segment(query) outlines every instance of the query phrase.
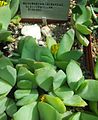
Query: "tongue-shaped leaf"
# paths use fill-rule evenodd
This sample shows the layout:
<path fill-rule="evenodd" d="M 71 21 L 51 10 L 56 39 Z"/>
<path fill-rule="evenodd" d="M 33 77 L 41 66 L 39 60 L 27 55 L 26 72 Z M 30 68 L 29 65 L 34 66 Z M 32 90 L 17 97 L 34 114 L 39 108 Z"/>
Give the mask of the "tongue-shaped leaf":
<path fill-rule="evenodd" d="M 71 116 L 68 120 L 80 120 L 80 116 L 81 114 L 82 113 L 78 112 L 77 113 Z"/>
<path fill-rule="evenodd" d="M 35 73 L 36 77 L 36 81 L 39 87 L 40 87 L 46 91 L 49 91 L 52 87 L 53 82 L 53 78 L 56 72 L 54 69 L 49 69 L 51 68 L 49 67 L 50 68 L 46 67 L 44 68 L 37 69 Z"/>
<path fill-rule="evenodd" d="M 16 69 L 14 69 L 14 68 L 10 66 L 6 66 L 5 68 L 1 69 L 0 70 L 0 78 L 8 83 L 12 86 L 14 86 L 16 82 Z"/>
<path fill-rule="evenodd" d="M 98 117 L 92 114 L 85 113 L 81 113 L 81 119 L 79 120 L 98 120 Z"/>
<path fill-rule="evenodd" d="M 60 56 L 66 52 L 70 51 L 70 50 L 72 46 L 74 41 L 74 37 L 75 33 L 73 29 L 69 29 L 71 30 L 67 31 L 67 34 L 66 32 L 62 39 L 59 45 L 58 53 L 57 54 L 57 58 L 59 58 L 59 56 Z"/>
<path fill-rule="evenodd" d="M 26 105 L 20 108 L 13 116 L 14 120 L 34 120 L 32 119 L 36 120 L 39 120 L 38 115 L 37 107 L 37 103 L 35 102 L 31 103 L 33 104 Z"/>
<path fill-rule="evenodd" d="M 63 101 L 66 106 L 70 106 L 81 107 L 85 107 L 87 104 L 81 97 L 77 95 L 73 95 L 73 96 L 68 98 L 68 97 L 63 100 L 65 101 Z"/>
<path fill-rule="evenodd" d="M 0 95 L 4 94 L 8 94 L 12 88 L 13 87 L 6 82 L 0 79 Z"/>
<path fill-rule="evenodd" d="M 0 120 L 7 120 L 7 115 L 4 113 L 0 115 Z"/>
<path fill-rule="evenodd" d="M 0 98 L 0 115 L 3 114 L 6 109 L 7 101 L 7 97 L 3 98 Z"/>
<path fill-rule="evenodd" d="M 9 5 L 4 6 L 0 7 L 0 23 L 2 23 L 2 28 L 7 30 L 9 24 L 11 19 L 11 11 L 9 7 Z"/>
<path fill-rule="evenodd" d="M 83 79 L 82 80 L 83 76 L 80 66 L 73 60 L 71 60 L 67 67 L 66 71 L 67 79 L 68 84 L 70 87 L 71 88 L 74 90 L 78 89 L 77 88 L 77 86 L 78 88 L 81 83 L 82 83 Z"/>
<path fill-rule="evenodd" d="M 38 108 L 40 115 L 40 120 L 63 120 L 61 118 L 61 114 L 60 113 L 56 111 L 56 109 L 47 103 L 41 102 L 38 103 Z"/>
<path fill-rule="evenodd" d="M 55 74 L 53 82 L 53 88 L 54 90 L 60 87 L 66 80 L 66 74 L 61 70 L 60 70 Z"/>
<path fill-rule="evenodd" d="M 79 96 L 80 96 L 85 99 L 91 101 L 98 101 L 98 95 L 97 97 L 98 91 L 98 81 L 94 80 L 93 80 L 87 79 L 89 80 L 85 80 L 85 82 L 83 82 L 77 92 Z"/>

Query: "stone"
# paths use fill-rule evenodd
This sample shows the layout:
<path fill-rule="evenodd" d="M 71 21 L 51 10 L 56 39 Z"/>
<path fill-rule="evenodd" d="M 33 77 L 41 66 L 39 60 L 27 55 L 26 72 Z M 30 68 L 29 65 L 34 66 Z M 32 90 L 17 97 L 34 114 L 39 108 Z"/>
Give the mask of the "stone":
<path fill-rule="evenodd" d="M 25 25 L 21 30 L 21 34 L 25 36 L 32 36 L 32 37 L 37 39 L 38 40 L 42 39 L 41 38 L 41 31 L 40 27 L 36 24 L 32 25 Z"/>

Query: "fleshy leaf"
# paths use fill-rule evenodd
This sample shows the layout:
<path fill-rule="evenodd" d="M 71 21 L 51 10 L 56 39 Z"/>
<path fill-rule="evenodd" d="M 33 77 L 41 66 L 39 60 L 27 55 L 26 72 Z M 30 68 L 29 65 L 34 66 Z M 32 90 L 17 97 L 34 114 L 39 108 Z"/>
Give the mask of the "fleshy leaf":
<path fill-rule="evenodd" d="M 16 120 L 30 120 L 34 119 L 35 120 L 39 120 L 38 115 L 37 107 L 37 103 L 35 102 L 31 103 L 33 104 L 29 104 L 22 107 L 13 115 L 13 119 Z"/>
<path fill-rule="evenodd" d="M 53 88 L 54 90 L 60 87 L 66 80 L 65 80 L 66 78 L 66 74 L 61 70 L 60 70 L 55 74 L 53 82 Z"/>
<path fill-rule="evenodd" d="M 8 58 L 4 56 L 3 56 L 1 57 L 0 58 L 0 68 L 3 68 L 7 66 L 8 65 L 13 67 L 13 65 L 9 58 Z"/>
<path fill-rule="evenodd" d="M 92 114 L 85 113 L 81 113 L 81 120 L 98 120 L 98 117 Z"/>
<path fill-rule="evenodd" d="M 5 68 L 1 69 L 0 70 L 0 78 L 2 79 L 8 83 L 12 86 L 14 86 L 16 82 L 16 69 L 14 69 L 14 68 L 10 66 L 6 66 Z"/>
<path fill-rule="evenodd" d="M 69 62 L 64 60 L 62 61 L 55 61 L 56 66 L 61 69 L 65 71 L 67 66 Z"/>
<path fill-rule="evenodd" d="M 62 39 L 59 45 L 58 53 L 57 54 L 57 58 L 59 58 L 59 56 L 60 56 L 66 52 L 70 51 L 71 48 L 74 42 L 74 37 L 75 33 L 73 29 L 69 29 L 71 30 L 67 31 L 67 34 L 66 32 Z"/>
<path fill-rule="evenodd" d="M 0 114 L 3 114 L 6 109 L 7 101 L 7 97 L 3 98 L 0 98 Z"/>
<path fill-rule="evenodd" d="M 18 51 L 20 54 L 22 59 L 23 57 L 24 59 L 27 58 L 34 59 L 35 53 L 34 49 L 35 50 L 36 43 L 36 39 L 35 39 L 30 36 L 28 36 L 24 38 L 19 41 L 18 47 Z"/>
<path fill-rule="evenodd" d="M 11 19 L 11 11 L 9 7 L 9 5 L 4 6 L 0 7 L 0 23 L 2 23 L 2 28 L 7 30 L 9 24 Z"/>
<path fill-rule="evenodd" d="M 17 113 L 17 107 L 13 99 L 8 99 L 7 104 L 6 112 L 8 116 L 9 115 L 11 118 L 16 111 Z"/>
<path fill-rule="evenodd" d="M 81 114 L 82 113 L 78 112 L 77 113 L 73 115 L 68 119 L 71 120 L 80 120 L 80 116 Z"/>
<path fill-rule="evenodd" d="M 40 115 L 40 120 L 62 120 L 61 115 L 60 113 L 56 111 L 56 109 L 52 107 L 52 106 L 48 104 L 43 102 L 39 102 L 38 104 L 38 108 Z"/>
<path fill-rule="evenodd" d="M 49 91 L 51 89 L 53 82 L 53 77 L 56 73 L 57 72 L 53 69 L 51 69 L 46 67 L 44 68 L 37 69 L 35 73 L 36 77 L 36 81 L 39 87 L 40 87 L 46 91 Z"/>
<path fill-rule="evenodd" d="M 83 79 L 82 80 L 83 76 L 82 71 L 79 65 L 73 60 L 71 60 L 67 67 L 66 72 L 68 85 L 74 90 L 78 89 L 76 88 L 79 87 L 80 84 L 82 83 Z"/>
<path fill-rule="evenodd" d="M 30 94 L 31 92 L 31 90 L 16 90 L 14 94 L 14 95 L 16 99 L 20 99 Z"/>
<path fill-rule="evenodd" d="M 87 104 L 81 97 L 77 95 L 73 95 L 72 97 L 66 97 L 63 102 L 65 102 L 63 103 L 67 106 L 80 107 L 85 107 Z"/>
<path fill-rule="evenodd" d="M 98 81 L 94 80 L 87 79 L 89 80 L 85 80 L 81 85 L 77 92 L 79 96 L 80 96 L 84 99 L 91 101 L 98 101 L 98 95 L 97 97 L 98 89 Z"/>
<path fill-rule="evenodd" d="M 0 120 L 7 120 L 7 115 L 4 113 L 0 115 Z"/>
<path fill-rule="evenodd" d="M 80 6 L 80 7 L 82 11 L 82 13 L 78 18 L 76 22 L 77 23 L 81 24 L 86 22 L 87 20 L 91 19 L 91 15 L 92 16 L 90 8 L 87 6 L 88 7 L 82 6 Z"/>
<path fill-rule="evenodd" d="M 61 56 L 57 59 L 61 61 L 62 60 L 63 61 L 64 60 L 68 62 L 69 61 L 73 59 L 73 60 L 77 60 L 81 57 L 83 53 L 81 51 L 77 50 L 74 50 L 67 52 L 61 55 Z"/>
<path fill-rule="evenodd" d="M 48 36 L 46 38 L 46 43 L 47 47 L 51 50 L 51 46 L 58 43 L 55 42 L 57 41 L 52 38 L 54 37 Z"/>
<path fill-rule="evenodd" d="M 79 41 L 82 45 L 87 46 L 89 45 L 89 41 L 85 36 L 81 34 L 77 31 L 76 32 L 76 36 Z"/>
<path fill-rule="evenodd" d="M 80 24 L 76 24 L 75 26 L 78 31 L 82 34 L 87 35 L 91 34 L 92 32 L 87 26 Z"/>
<path fill-rule="evenodd" d="M 16 104 L 18 105 L 16 106 L 23 106 L 31 103 L 37 100 L 38 96 L 38 92 L 35 90 L 33 90 L 30 94 L 23 97 L 18 100 Z"/>
<path fill-rule="evenodd" d="M 48 48 L 40 46 L 38 46 L 35 48 L 36 54 L 35 55 L 35 59 L 36 61 L 45 62 L 52 64 L 54 64 L 54 59 L 52 55 L 50 50 Z"/>
<path fill-rule="evenodd" d="M 4 94 L 8 94 L 12 88 L 13 87 L 6 82 L 0 79 L 0 95 Z"/>
<path fill-rule="evenodd" d="M 63 100 L 67 98 L 69 98 L 73 96 L 74 92 L 67 86 L 62 86 L 64 87 L 61 87 L 55 90 L 54 92 L 57 96 Z"/>
<path fill-rule="evenodd" d="M 18 9 L 19 5 L 19 0 L 14 0 L 16 1 L 12 0 L 11 0 L 10 5 L 11 13 L 11 17 L 15 17 L 14 16 L 16 13 Z"/>
<path fill-rule="evenodd" d="M 26 88 L 26 86 L 23 85 L 23 86 L 22 86 L 22 84 L 25 84 L 28 83 L 27 87 L 28 86 L 27 88 L 29 88 L 29 86 L 30 86 L 30 88 L 36 87 L 36 81 L 35 81 L 35 77 L 34 74 L 25 67 L 20 67 L 18 71 L 18 76 L 17 76 L 17 79 L 18 79 L 18 86 Z M 30 85 L 28 86 L 28 85 Z"/>

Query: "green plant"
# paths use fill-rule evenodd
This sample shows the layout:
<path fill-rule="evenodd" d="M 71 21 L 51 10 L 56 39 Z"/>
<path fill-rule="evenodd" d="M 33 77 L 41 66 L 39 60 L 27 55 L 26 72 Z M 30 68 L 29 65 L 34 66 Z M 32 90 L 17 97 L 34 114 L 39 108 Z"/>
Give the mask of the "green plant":
<path fill-rule="evenodd" d="M 92 26 L 92 14 L 91 10 L 89 6 L 87 6 L 87 0 L 80 0 L 82 1 L 79 0 L 78 3 L 79 4 L 75 4 L 77 5 L 73 8 L 72 19 L 72 25 L 75 31 L 77 40 L 79 40 L 80 43 L 85 46 L 88 46 L 89 42 L 89 39 L 88 41 L 87 36 L 91 34 L 92 32 L 90 27 Z"/>
<path fill-rule="evenodd" d="M 11 11 L 9 7 L 9 4 L 6 2 L 2 1 L 0 1 L 1 3 L 4 2 L 5 4 L 6 5 L 1 5 L 0 8 L 0 24 L 2 24 L 2 28 L 6 30 L 7 30 L 9 24 L 11 19 Z"/>
<path fill-rule="evenodd" d="M 14 40 L 11 35 L 11 31 L 8 31 L 8 27 L 11 20 L 11 11 L 9 5 L 9 3 L 8 2 L 0 1 L 0 5 L 1 3 L 0 8 L 0 43 L 10 42 L 14 41 Z"/>
<path fill-rule="evenodd" d="M 40 62 L 44 62 L 49 63 L 55 66 L 64 70 L 65 70 L 67 65 L 71 59 L 77 60 L 82 56 L 82 52 L 78 50 L 71 50 L 72 46 L 74 42 L 74 31 L 73 29 L 69 29 L 71 30 L 67 31 L 61 40 L 60 43 L 56 43 L 56 41 L 51 37 L 47 37 L 46 40 L 46 46 L 38 46 L 40 45 L 36 44 L 36 40 L 31 37 L 26 37 L 21 40 L 20 41 L 18 47 L 17 53 L 19 57 L 18 56 L 17 62 L 23 61 L 29 64 L 30 61 L 37 62 L 35 61 Z M 32 65 L 33 67 L 33 64 Z"/>
<path fill-rule="evenodd" d="M 78 63 L 73 60 L 71 60 L 67 66 L 66 71 L 66 72 L 57 69 L 52 65 L 48 63 L 42 62 L 33 61 L 29 60 L 30 61 L 26 63 L 26 62 L 22 60 L 21 63 L 16 64 L 14 69 L 14 67 L 9 58 L 5 57 L 1 52 L 0 55 L 0 86 L 0 105 L 2 105 L 2 107 L 0 107 L 0 114 L 1 120 L 7 120 L 7 116 L 8 116 L 14 120 L 22 120 L 20 119 L 30 120 L 34 119 L 35 120 L 51 120 L 64 120 L 89 120 L 87 119 L 93 120 L 97 120 L 98 118 L 97 114 L 96 114 L 98 98 L 96 95 L 98 91 L 98 81 L 96 80 L 89 79 L 89 80 L 85 79 Z M 90 107 L 90 108 L 93 112 L 93 113 L 90 111 L 86 112 L 84 108 L 86 106 Z M 97 71 L 98 64 L 96 64 L 95 69 L 95 77 L 98 73 L 98 69 Z M 48 114 L 50 114 L 50 117 L 48 117 Z M 16 70 L 17 72 L 17 77 L 16 74 Z M 14 87 L 13 89 L 11 88 Z M 94 105 L 95 107 L 92 106 Z"/>

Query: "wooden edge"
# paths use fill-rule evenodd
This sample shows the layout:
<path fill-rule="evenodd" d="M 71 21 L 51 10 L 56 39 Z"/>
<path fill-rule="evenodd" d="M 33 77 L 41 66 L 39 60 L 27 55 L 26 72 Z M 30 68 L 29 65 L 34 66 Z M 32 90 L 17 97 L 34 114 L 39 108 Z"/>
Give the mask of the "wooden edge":
<path fill-rule="evenodd" d="M 43 23 L 43 20 L 41 19 L 32 19 L 26 18 L 22 18 L 21 21 L 22 22 L 35 23 Z M 64 20 L 56 20 L 46 19 L 46 22 L 49 23 L 64 23 L 70 19 L 69 17 L 68 19 Z"/>
<path fill-rule="evenodd" d="M 91 35 L 88 37 L 89 41 L 89 45 L 86 47 L 84 47 L 84 51 L 85 59 L 84 57 L 85 61 L 85 64 L 87 69 L 90 73 L 91 74 L 91 78 L 94 78 L 94 62 L 92 54 L 92 43 L 91 45 L 92 41 Z"/>

